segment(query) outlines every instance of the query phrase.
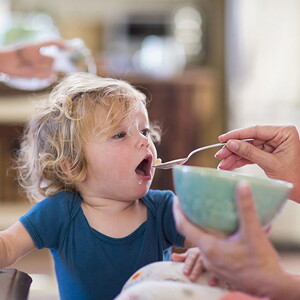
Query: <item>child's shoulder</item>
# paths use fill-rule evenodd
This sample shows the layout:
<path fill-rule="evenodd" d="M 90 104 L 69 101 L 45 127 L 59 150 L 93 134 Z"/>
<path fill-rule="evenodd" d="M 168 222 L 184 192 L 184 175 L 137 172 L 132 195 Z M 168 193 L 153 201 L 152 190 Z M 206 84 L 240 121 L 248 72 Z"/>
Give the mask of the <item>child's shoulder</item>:
<path fill-rule="evenodd" d="M 157 208 L 157 206 L 164 206 L 168 203 L 172 203 L 174 197 L 174 193 L 170 190 L 149 190 L 147 194 L 142 198 L 142 200 L 148 207 L 152 207 Z"/>
<path fill-rule="evenodd" d="M 62 191 L 55 194 L 54 195 L 47 198 L 44 200 L 49 199 L 51 199 L 51 201 L 61 201 L 59 200 L 68 201 L 73 201 L 77 202 L 78 201 L 82 201 L 82 199 L 78 193 L 66 191 Z"/>
<path fill-rule="evenodd" d="M 173 198 L 174 197 L 174 193 L 170 190 L 153 190 L 151 188 L 145 196 L 150 198 L 157 199 L 165 198 L 165 199 L 169 198 Z"/>
<path fill-rule="evenodd" d="M 41 208 L 43 207 L 49 209 L 52 207 L 57 210 L 64 210 L 64 209 L 68 210 L 73 209 L 79 207 L 82 201 L 82 199 L 79 194 L 70 192 L 62 191 L 41 201 L 34 206 L 36 206 Z"/>

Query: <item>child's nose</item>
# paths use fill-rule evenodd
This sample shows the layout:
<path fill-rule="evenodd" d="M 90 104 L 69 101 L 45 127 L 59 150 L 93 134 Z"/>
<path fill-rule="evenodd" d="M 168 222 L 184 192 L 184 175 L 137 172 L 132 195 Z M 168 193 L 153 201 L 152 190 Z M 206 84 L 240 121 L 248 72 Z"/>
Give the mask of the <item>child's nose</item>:
<path fill-rule="evenodd" d="M 149 145 L 149 138 L 146 136 L 142 134 L 139 135 L 138 143 L 139 147 L 148 147 Z"/>

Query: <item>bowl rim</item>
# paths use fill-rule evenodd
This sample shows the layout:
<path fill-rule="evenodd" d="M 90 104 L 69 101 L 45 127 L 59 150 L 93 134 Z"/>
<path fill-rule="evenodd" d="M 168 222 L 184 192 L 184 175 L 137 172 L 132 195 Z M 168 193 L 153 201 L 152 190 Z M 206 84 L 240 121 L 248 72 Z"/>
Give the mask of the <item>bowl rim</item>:
<path fill-rule="evenodd" d="M 221 175 L 228 180 L 237 181 L 243 181 L 243 180 L 247 181 L 247 179 L 252 180 L 254 180 L 261 183 L 269 183 L 274 184 L 277 186 L 284 186 L 289 189 L 293 189 L 294 185 L 290 182 L 278 179 L 271 178 L 267 177 L 261 177 L 250 174 L 240 172 L 233 170 L 232 171 L 228 170 L 224 170 L 218 169 L 211 167 L 204 167 L 188 165 L 178 165 L 173 168 L 173 172 L 177 170 L 186 173 L 188 172 L 212 175 L 216 174 Z M 240 180 L 237 180 L 237 176 L 241 176 Z"/>

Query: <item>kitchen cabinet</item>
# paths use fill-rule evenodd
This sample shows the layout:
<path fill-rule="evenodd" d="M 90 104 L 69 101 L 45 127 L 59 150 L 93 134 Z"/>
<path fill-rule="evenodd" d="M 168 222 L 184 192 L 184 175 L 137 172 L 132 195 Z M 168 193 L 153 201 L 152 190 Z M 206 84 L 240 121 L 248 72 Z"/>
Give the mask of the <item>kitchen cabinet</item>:
<path fill-rule="evenodd" d="M 5 124 L 1 124 L 0 127 L 0 203 L 18 202 L 23 201 L 26 199 L 25 195 L 20 192 L 17 180 L 17 173 L 13 166 L 13 162 L 12 158 L 14 157 L 15 153 L 19 146 L 19 137 L 23 129 L 23 126 Z"/>

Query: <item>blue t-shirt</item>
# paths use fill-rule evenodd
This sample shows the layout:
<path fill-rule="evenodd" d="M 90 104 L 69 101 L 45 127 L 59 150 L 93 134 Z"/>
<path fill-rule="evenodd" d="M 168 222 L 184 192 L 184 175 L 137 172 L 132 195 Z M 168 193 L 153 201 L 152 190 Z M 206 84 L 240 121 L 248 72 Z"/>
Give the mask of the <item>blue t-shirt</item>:
<path fill-rule="evenodd" d="M 128 278 L 138 269 L 150 263 L 163 260 L 165 251 L 169 251 L 171 246 L 183 247 L 184 238 L 176 231 L 172 210 L 172 203 L 174 195 L 171 191 L 157 191 L 151 190 L 141 199 L 147 207 L 147 220 L 133 232 L 124 238 L 111 238 L 90 227 L 81 208 L 82 197 L 77 194 L 62 192 L 35 205 L 31 210 L 21 217 L 20 221 L 30 234 L 38 249 L 49 248 L 53 256 L 61 300 L 107 300 L 112 299 L 117 295 Z"/>

